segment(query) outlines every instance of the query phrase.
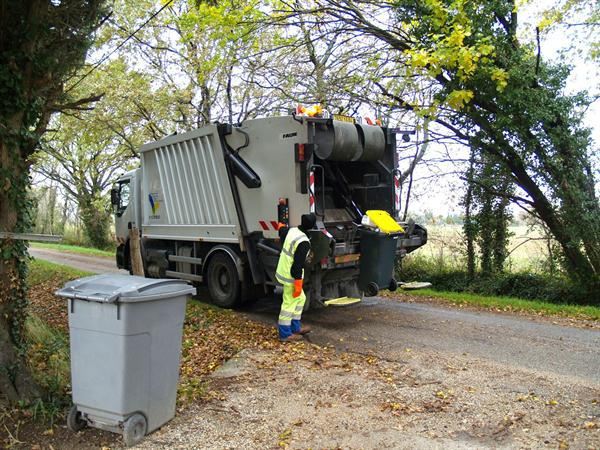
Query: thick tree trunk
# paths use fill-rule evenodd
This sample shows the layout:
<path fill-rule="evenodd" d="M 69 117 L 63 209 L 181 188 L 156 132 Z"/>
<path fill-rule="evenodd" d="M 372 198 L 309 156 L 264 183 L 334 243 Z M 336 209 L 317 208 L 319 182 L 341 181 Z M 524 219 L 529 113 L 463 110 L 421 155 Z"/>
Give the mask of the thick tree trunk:
<path fill-rule="evenodd" d="M 21 252 L 25 252 L 24 243 L 3 238 L 0 242 L 0 400 L 31 400 L 37 393 L 37 389 L 26 366 L 23 356 L 24 345 L 24 323 L 26 315 L 26 285 L 24 265 Z M 13 154 L 19 150 L 10 148 L 8 144 L 0 140 L 0 173 L 10 174 L 0 178 L 0 231 L 14 232 L 19 230 L 19 219 L 23 216 L 23 211 L 19 211 L 15 202 L 15 191 L 26 188 L 18 184 L 18 180 L 24 180 L 23 176 L 28 167 Z"/>

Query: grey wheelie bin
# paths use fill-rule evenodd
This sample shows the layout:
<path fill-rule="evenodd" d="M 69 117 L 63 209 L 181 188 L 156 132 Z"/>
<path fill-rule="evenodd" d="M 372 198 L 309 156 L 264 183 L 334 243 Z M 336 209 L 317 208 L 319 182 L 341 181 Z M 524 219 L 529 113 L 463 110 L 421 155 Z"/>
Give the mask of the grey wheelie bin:
<path fill-rule="evenodd" d="M 360 229 L 360 259 L 359 288 L 364 292 L 366 296 L 372 296 L 376 295 L 380 289 L 389 289 L 393 291 L 397 288 L 397 283 L 394 277 L 394 270 L 399 233 L 386 234 L 381 232 L 364 229 Z"/>
<path fill-rule="evenodd" d="M 84 278 L 67 283 L 57 294 L 68 299 L 70 338 L 72 390 L 73 405 L 67 420 L 68 427 L 75 432 L 87 425 L 122 434 L 126 445 L 134 445 L 148 433 L 156 429 L 174 417 L 179 370 L 182 332 L 187 297 L 195 294 L 195 289 L 182 280 L 154 279 L 125 275 L 106 274 Z"/>

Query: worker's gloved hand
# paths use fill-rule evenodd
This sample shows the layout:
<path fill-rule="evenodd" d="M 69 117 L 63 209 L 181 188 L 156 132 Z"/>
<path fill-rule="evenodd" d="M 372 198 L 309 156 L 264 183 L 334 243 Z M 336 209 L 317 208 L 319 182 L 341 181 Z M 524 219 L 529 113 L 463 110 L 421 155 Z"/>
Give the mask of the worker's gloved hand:
<path fill-rule="evenodd" d="M 294 288 L 293 295 L 291 295 L 295 298 L 301 295 L 303 284 L 303 280 L 301 279 L 297 279 L 295 280 L 294 281 Z"/>

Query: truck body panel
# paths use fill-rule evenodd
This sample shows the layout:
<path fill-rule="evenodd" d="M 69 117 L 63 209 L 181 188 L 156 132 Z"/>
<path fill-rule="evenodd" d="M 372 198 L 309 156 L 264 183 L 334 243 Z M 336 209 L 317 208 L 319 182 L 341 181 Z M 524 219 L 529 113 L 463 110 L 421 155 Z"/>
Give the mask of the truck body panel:
<path fill-rule="evenodd" d="M 307 142 L 307 122 L 301 124 L 290 116 L 285 116 L 258 120 L 248 120 L 226 137 L 227 143 L 235 149 L 244 144 L 244 133 L 251 137 L 247 146 L 239 151 L 244 160 L 261 178 L 261 189 L 249 189 L 237 178 L 236 182 L 248 232 L 261 231 L 266 238 L 274 239 L 278 237 L 276 226 L 278 221 L 277 206 L 280 198 L 287 199 L 289 206 L 289 225 L 294 226 L 300 225 L 300 216 L 309 212 L 309 195 L 300 193 L 296 183 L 298 167 L 294 160 L 294 144 Z"/>
<path fill-rule="evenodd" d="M 142 235 L 149 239 L 202 240 L 212 242 L 240 243 L 240 228 L 231 190 L 227 184 L 227 172 L 216 125 L 209 125 L 200 129 L 179 135 L 173 135 L 154 143 L 144 145 L 140 151 L 143 171 L 142 192 L 146 195 L 142 202 Z"/>

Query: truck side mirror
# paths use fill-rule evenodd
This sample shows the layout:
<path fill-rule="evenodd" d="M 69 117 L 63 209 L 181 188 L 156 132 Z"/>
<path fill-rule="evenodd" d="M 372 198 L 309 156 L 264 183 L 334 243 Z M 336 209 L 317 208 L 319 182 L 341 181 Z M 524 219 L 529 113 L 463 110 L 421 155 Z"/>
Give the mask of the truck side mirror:
<path fill-rule="evenodd" d="M 113 206 L 117 206 L 119 203 L 119 191 L 118 187 L 113 187 L 111 190 L 111 205 Z"/>

